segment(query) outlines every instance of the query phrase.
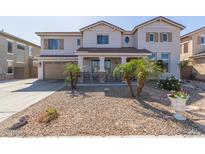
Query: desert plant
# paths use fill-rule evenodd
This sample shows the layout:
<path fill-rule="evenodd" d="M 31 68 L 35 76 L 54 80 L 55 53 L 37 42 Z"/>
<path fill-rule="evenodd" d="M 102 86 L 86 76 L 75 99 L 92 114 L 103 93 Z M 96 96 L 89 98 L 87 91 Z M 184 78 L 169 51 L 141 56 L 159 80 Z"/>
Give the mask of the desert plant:
<path fill-rule="evenodd" d="M 157 65 L 155 61 L 152 61 L 147 58 L 141 58 L 143 59 L 131 60 L 130 62 L 132 67 L 133 65 L 135 66 L 134 69 L 134 73 L 135 77 L 137 80 L 137 90 L 136 94 L 138 97 L 141 93 L 144 86 L 145 81 L 148 77 L 148 76 L 152 75 L 155 76 L 159 76 L 161 73 L 162 72 L 160 66 Z"/>
<path fill-rule="evenodd" d="M 168 77 L 164 79 L 160 79 L 158 83 L 157 83 L 159 88 L 160 88 L 171 91 L 172 90 L 176 91 L 180 91 L 181 89 L 181 85 L 180 80 L 173 76 L 169 77 Z"/>
<path fill-rule="evenodd" d="M 128 86 L 128 87 L 131 97 L 134 97 L 134 94 L 131 82 L 131 78 L 135 77 L 134 76 L 135 66 L 136 68 L 136 66 L 129 62 L 126 62 L 128 63 L 117 65 L 119 66 L 116 66 L 113 72 L 113 75 L 116 77 L 121 77 L 121 75 L 126 82 Z"/>
<path fill-rule="evenodd" d="M 184 60 L 180 62 L 179 65 L 181 71 L 183 71 L 188 65 L 188 60 Z"/>
<path fill-rule="evenodd" d="M 66 84 L 69 85 L 70 83 L 71 89 L 76 89 L 77 84 L 78 80 L 78 78 L 80 75 L 80 68 L 75 64 L 67 64 L 64 70 L 64 71 L 67 75 L 66 79 L 65 80 Z"/>
<path fill-rule="evenodd" d="M 52 108 L 50 108 L 46 110 L 47 111 L 43 113 L 39 116 L 38 121 L 40 123 L 47 123 L 53 120 L 58 118 L 59 114 L 57 110 L 58 109 Z"/>

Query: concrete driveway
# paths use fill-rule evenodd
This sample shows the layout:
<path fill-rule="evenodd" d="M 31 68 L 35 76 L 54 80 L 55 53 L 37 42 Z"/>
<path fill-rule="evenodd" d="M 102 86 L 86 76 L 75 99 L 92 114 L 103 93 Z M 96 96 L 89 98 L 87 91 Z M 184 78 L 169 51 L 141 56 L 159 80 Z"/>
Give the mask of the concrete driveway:
<path fill-rule="evenodd" d="M 37 81 L 37 79 L 26 79 L 22 80 L 16 80 L 0 81 L 0 122 L 4 120 L 14 114 L 24 109 L 37 102 L 53 93 L 57 90 L 58 90 L 64 86 L 64 83 L 59 81 Z"/>

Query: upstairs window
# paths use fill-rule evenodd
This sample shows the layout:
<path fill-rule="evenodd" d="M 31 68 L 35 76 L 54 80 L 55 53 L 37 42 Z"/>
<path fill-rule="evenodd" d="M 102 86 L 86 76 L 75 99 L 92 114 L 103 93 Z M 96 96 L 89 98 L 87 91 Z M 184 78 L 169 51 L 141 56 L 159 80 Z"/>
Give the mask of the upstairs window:
<path fill-rule="evenodd" d="M 107 35 L 97 35 L 97 44 L 109 44 L 109 36 Z"/>
<path fill-rule="evenodd" d="M 183 48 L 184 46 L 183 50 L 183 53 L 188 53 L 188 43 L 184 43 Z"/>
<path fill-rule="evenodd" d="M 77 45 L 80 46 L 81 44 L 81 43 L 80 39 L 77 39 Z"/>
<path fill-rule="evenodd" d="M 63 50 L 64 48 L 64 40 L 62 39 L 46 39 L 44 40 L 45 42 L 44 43 L 45 49 L 52 50 Z"/>
<path fill-rule="evenodd" d="M 205 36 L 201 36 L 200 39 L 200 44 L 204 45 L 205 43 Z"/>
<path fill-rule="evenodd" d="M 21 50 L 25 50 L 25 46 L 18 44 L 17 43 L 17 48 Z"/>
<path fill-rule="evenodd" d="M 162 39 L 163 42 L 168 42 L 168 33 L 163 33 L 162 36 L 163 41 Z"/>
<path fill-rule="evenodd" d="M 8 53 L 12 53 L 13 49 L 12 44 L 12 42 L 8 42 Z"/>
<path fill-rule="evenodd" d="M 149 36 L 149 42 L 154 42 L 154 33 L 150 33 Z"/>
<path fill-rule="evenodd" d="M 127 37 L 129 36 L 125 37 L 125 43 L 129 43 L 129 37 Z"/>

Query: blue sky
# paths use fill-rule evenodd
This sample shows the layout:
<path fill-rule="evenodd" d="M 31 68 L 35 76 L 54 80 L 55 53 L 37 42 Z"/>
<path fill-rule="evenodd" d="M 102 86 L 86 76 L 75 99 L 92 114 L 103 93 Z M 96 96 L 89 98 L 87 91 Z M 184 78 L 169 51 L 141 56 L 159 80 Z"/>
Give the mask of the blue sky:
<path fill-rule="evenodd" d="M 120 16 L 113 17 L 109 16 L 103 17 L 105 16 L 91 17 L 69 17 L 64 16 L 56 17 L 37 17 L 33 16 L 29 17 L 2 17 L 1 15 L 0 20 L 0 30 L 4 28 L 4 31 L 12 34 L 32 42 L 38 44 L 39 46 L 40 42 L 40 38 L 34 33 L 36 32 L 49 31 L 79 31 L 79 29 L 92 23 L 100 20 L 104 20 L 116 25 L 126 30 L 131 30 L 137 25 L 143 22 L 151 19 L 155 17 L 153 16 L 128 16 L 118 17 Z M 193 17 L 193 16 L 188 17 L 188 16 L 184 17 L 176 16 L 170 16 L 166 17 L 168 18 L 177 22 L 178 22 L 183 25 L 186 26 L 186 29 L 182 31 L 182 35 L 189 32 L 199 28 L 205 26 L 205 16 L 197 16 Z"/>

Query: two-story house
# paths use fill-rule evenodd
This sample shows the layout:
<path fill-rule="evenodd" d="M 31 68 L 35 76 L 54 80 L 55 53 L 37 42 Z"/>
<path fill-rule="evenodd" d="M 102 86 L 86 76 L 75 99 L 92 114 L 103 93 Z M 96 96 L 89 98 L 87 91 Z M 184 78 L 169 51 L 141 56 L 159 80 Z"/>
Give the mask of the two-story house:
<path fill-rule="evenodd" d="M 40 46 L 37 45 L 25 40 L 5 32 L 1 31 L 0 32 L 0 79 L 5 79 L 22 78 L 37 77 L 37 72 L 38 64 L 37 60 L 34 60 L 34 57 L 39 57 L 40 53 Z"/>
<path fill-rule="evenodd" d="M 199 80 L 205 80 L 205 27 L 203 27 L 187 34 L 183 35 L 181 38 L 181 48 L 180 59 L 181 61 L 186 60 L 190 61 L 189 62 L 189 66 L 187 70 L 182 73 L 184 74 L 182 74 L 185 78 L 189 78 L 191 74 L 194 74 L 195 78 Z"/>
<path fill-rule="evenodd" d="M 39 59 L 39 64 L 38 75 L 39 79 L 61 79 L 65 78 L 64 69 L 66 63 L 77 63 L 82 72 L 87 72 L 89 76 L 94 78 L 93 75 L 97 72 L 102 74 L 99 76 L 103 77 L 103 73 L 112 74 L 112 72 L 116 65 L 125 63 L 131 59 L 149 56 L 152 60 L 163 60 L 167 75 L 174 75 L 180 78 L 180 74 L 178 65 L 180 61 L 180 31 L 184 29 L 184 26 L 164 17 L 157 17 L 134 27 L 132 31 L 127 31 L 119 27 L 104 21 L 100 21 L 82 28 L 81 28 L 79 32 L 37 32 L 36 34 L 41 37 L 41 53 Z"/>

